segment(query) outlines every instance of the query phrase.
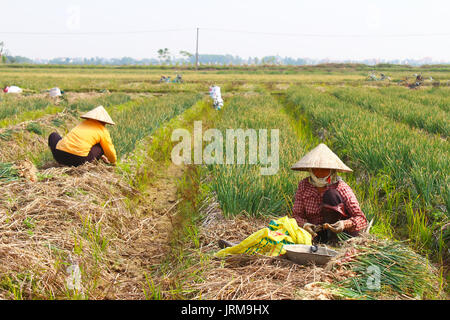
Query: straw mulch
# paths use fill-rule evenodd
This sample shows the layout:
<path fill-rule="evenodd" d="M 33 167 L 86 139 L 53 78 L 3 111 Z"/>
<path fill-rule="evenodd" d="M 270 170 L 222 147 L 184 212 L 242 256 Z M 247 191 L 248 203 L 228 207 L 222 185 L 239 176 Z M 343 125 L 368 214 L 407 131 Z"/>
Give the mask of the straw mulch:
<path fill-rule="evenodd" d="M 315 282 L 330 281 L 330 276 L 323 267 L 313 266 L 301 266 L 282 258 L 272 258 L 260 256 L 236 255 L 223 259 L 212 258 L 203 274 L 204 281 L 193 285 L 194 290 L 198 290 L 197 298 L 208 299 L 233 300 L 269 300 L 292 299 L 331 299 L 332 295 L 328 291 L 315 286 Z M 207 204 L 203 209 L 205 216 L 199 237 L 202 245 L 202 252 L 213 253 L 220 250 L 217 244 L 218 239 L 222 239 L 237 243 L 243 240 L 256 231 L 267 226 L 272 218 L 258 219 L 243 215 L 229 219 L 223 217 L 218 203 L 212 197 L 205 200 Z"/>
<path fill-rule="evenodd" d="M 259 219 L 243 216 L 228 220 L 221 214 L 219 204 L 211 197 L 204 209 L 205 217 L 200 236 L 203 252 L 212 258 L 202 273 L 204 281 L 194 284 L 193 288 L 199 291 L 196 298 L 232 300 L 247 300 L 312 299 L 317 300 L 350 298 L 346 291 L 344 296 L 339 286 L 352 290 L 353 278 L 365 284 L 370 274 L 365 272 L 366 265 L 360 270 L 363 259 L 373 256 L 373 264 L 379 264 L 383 272 L 382 291 L 358 293 L 354 290 L 352 298 L 365 299 L 371 296 L 383 299 L 409 299 L 420 298 L 413 295 L 411 290 L 423 288 L 425 295 L 432 295 L 437 298 L 442 297 L 439 293 L 439 273 L 437 269 L 427 264 L 426 259 L 419 256 L 405 245 L 388 240 L 379 239 L 374 236 L 366 234 L 346 241 L 334 249 L 340 253 L 325 266 L 303 266 L 297 265 L 282 257 L 273 258 L 261 256 L 236 255 L 221 259 L 211 257 L 213 253 L 219 250 L 217 240 L 222 239 L 237 243 L 256 231 L 267 226 L 271 218 Z M 391 254 L 394 247 L 401 256 L 396 263 L 386 259 L 385 254 Z M 415 277 L 426 279 L 424 284 L 414 289 Z M 393 291 L 399 287 L 388 287 L 387 284 L 394 284 L 408 283 L 399 291 Z M 401 270 L 396 273 L 389 270 L 389 266 Z M 392 278 L 383 277 L 385 273 L 392 273 Z M 384 270 L 382 265 L 388 265 L 388 269 Z"/>
<path fill-rule="evenodd" d="M 142 287 L 146 272 L 165 255 L 171 225 L 170 212 L 157 208 L 137 191 L 131 188 L 120 175 L 116 174 L 114 168 L 101 164 L 87 164 L 78 168 L 49 168 L 39 173 L 40 181 L 36 182 L 21 180 L 1 185 L 0 206 L 0 298 L 6 299 L 17 298 L 29 299 L 34 298 L 44 299 L 53 298 L 127 299 L 140 299 L 144 298 Z M 78 265 L 81 271 L 81 290 L 75 292 L 67 289 L 68 267 Z"/>
<path fill-rule="evenodd" d="M 294 264 L 287 260 L 257 256 L 236 255 L 226 258 L 223 262 L 215 259 L 210 264 L 211 269 L 204 274 L 204 282 L 193 286 L 200 292 L 198 296 L 204 299 L 237 300 L 255 300 L 308 299 L 331 299 L 332 295 L 324 289 L 313 286 L 317 282 L 326 281 L 328 277 L 323 268 L 312 266 L 302 266 Z"/>

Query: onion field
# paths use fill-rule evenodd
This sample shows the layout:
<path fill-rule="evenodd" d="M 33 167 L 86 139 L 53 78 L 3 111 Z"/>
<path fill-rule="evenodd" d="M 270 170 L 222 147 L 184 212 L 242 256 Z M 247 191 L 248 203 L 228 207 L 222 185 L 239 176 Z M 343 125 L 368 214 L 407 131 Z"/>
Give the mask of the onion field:
<path fill-rule="evenodd" d="M 197 72 L 188 68 L 150 67 L 129 68 L 40 66 L 0 67 L 0 85 L 17 85 L 25 89 L 23 94 L 0 94 L 0 274 L 0 299 L 245 299 L 367 299 L 448 299 L 450 248 L 450 85 L 450 68 L 435 66 L 414 69 L 401 66 L 378 66 L 377 72 L 389 73 L 393 81 L 367 81 L 367 67 L 354 65 L 321 65 L 316 67 L 293 68 L 281 66 L 200 68 Z M 354 172 L 341 175 L 354 192 L 371 225 L 369 239 L 344 241 L 339 249 L 346 258 L 355 249 L 362 254 L 328 267 L 295 265 L 263 257 L 216 258 L 217 240 L 241 241 L 276 218 L 291 216 L 294 197 L 298 184 L 308 174 L 291 171 L 291 166 L 319 143 L 326 143 Z M 63 136 L 80 121 L 80 115 L 102 104 L 117 125 L 108 127 L 120 161 L 115 167 L 102 163 L 88 164 L 79 168 L 62 168 L 54 161 L 47 145 L 48 134 L 56 131 Z M 216 162 L 196 163 L 193 153 L 191 163 L 176 166 L 171 158 L 176 142 L 172 136 L 173 130 L 182 129 L 192 134 L 192 151 L 196 149 L 194 128 L 200 121 L 204 133 L 211 128 L 223 139 L 223 149 L 212 152 Z M 363 269 L 375 264 L 384 270 L 381 289 L 375 291 L 362 288 L 365 282 Z M 401 78 L 414 73 L 424 73 L 440 81 L 439 86 L 428 81 L 414 91 L 401 85 Z M 225 103 L 222 110 L 215 110 L 208 92 L 212 84 L 220 85 Z M 159 83 L 160 75 L 183 73 L 184 83 Z M 240 128 L 245 137 L 226 149 L 230 132 Z M 49 98 L 47 90 L 56 86 L 66 91 L 61 98 Z M 68 280 L 73 269 L 80 270 L 80 284 L 74 287 Z M 239 150 L 244 152 L 246 163 L 226 162 L 229 151 L 237 161 Z M 199 146 L 206 152 L 211 141 L 204 135 Z M 270 167 L 275 168 L 274 174 L 260 174 Z M 267 142 L 267 150 L 251 148 Z M 270 158 L 276 150 L 278 158 Z"/>

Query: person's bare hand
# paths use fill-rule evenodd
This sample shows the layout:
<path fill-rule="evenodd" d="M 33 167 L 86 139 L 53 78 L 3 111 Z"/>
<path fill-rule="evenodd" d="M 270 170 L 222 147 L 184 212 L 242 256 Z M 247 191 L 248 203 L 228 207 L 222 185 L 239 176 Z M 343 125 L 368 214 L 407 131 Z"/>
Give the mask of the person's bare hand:
<path fill-rule="evenodd" d="M 345 227 L 344 221 L 342 220 L 339 221 L 333 224 L 329 224 L 327 223 L 323 225 L 324 229 L 326 229 L 330 230 L 335 233 L 340 233 L 344 231 Z"/>
<path fill-rule="evenodd" d="M 317 232 L 321 231 L 321 226 L 318 226 L 310 223 L 306 223 L 303 225 L 303 229 L 304 229 L 309 233 L 311 234 L 314 239 L 317 235 L 316 231 Z"/>
<path fill-rule="evenodd" d="M 102 155 L 101 160 L 105 162 L 107 164 L 111 164 L 107 157 L 104 155 Z"/>

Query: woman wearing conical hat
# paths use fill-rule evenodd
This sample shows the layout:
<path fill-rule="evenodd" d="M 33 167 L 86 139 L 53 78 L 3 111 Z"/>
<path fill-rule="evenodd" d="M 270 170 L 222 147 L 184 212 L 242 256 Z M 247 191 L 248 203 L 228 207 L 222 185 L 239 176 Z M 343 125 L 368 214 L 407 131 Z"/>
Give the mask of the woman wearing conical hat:
<path fill-rule="evenodd" d="M 99 106 L 81 117 L 86 120 L 83 121 L 73 129 L 63 138 L 59 134 L 55 132 L 50 135 L 48 140 L 48 144 L 52 152 L 54 158 L 59 164 L 70 166 L 79 166 L 85 163 L 101 159 L 107 163 L 114 164 L 117 159 L 116 152 L 109 133 L 105 124 L 115 125 L 115 124 L 103 106 Z"/>
<path fill-rule="evenodd" d="M 293 216 L 297 221 L 299 226 L 308 231 L 318 242 L 326 242 L 336 240 L 336 234 L 343 232 L 356 237 L 359 233 L 367 228 L 367 220 L 352 189 L 336 174 L 339 172 L 352 172 L 352 170 L 348 167 L 324 144 L 321 144 L 311 151 L 292 167 L 292 170 L 309 172 L 310 176 L 299 183 L 295 198 L 293 209 Z"/>

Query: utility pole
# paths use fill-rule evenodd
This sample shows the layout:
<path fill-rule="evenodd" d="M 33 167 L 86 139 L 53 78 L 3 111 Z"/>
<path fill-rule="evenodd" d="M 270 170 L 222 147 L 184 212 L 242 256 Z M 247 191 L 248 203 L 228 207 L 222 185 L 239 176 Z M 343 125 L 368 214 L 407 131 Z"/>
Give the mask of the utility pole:
<path fill-rule="evenodd" d="M 196 70 L 198 70 L 199 58 L 199 28 L 197 28 L 197 32 L 196 45 Z"/>

